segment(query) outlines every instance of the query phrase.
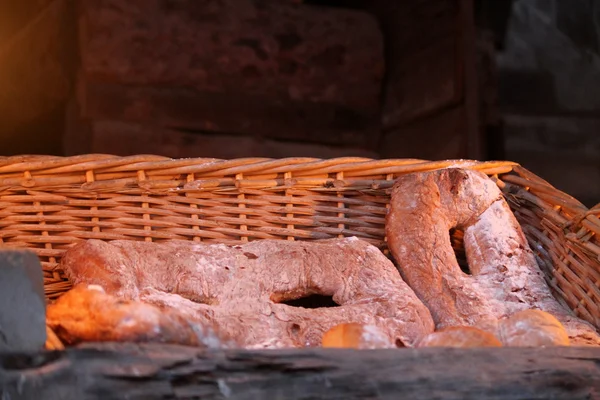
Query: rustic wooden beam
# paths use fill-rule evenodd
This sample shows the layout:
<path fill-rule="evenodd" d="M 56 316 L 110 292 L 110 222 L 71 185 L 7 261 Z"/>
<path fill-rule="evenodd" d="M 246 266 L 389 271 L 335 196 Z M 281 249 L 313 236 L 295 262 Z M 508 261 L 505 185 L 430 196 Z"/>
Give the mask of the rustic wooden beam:
<path fill-rule="evenodd" d="M 407 125 L 431 118 L 446 110 L 464 104 L 464 93 L 462 85 L 461 69 L 464 62 L 461 58 L 460 48 L 462 44 L 458 25 L 459 11 L 458 0 L 442 0 L 430 1 L 422 0 L 400 1 L 373 0 L 369 6 L 373 13 L 378 16 L 386 39 L 386 78 L 382 108 L 382 129 L 387 132 L 395 130 L 402 132 Z M 427 132 L 428 142 L 434 142 Z M 399 134 L 402 140 L 409 135 Z M 442 131 L 449 137 L 452 133 Z M 410 148 L 407 152 L 415 151 Z"/>
<path fill-rule="evenodd" d="M 197 349 L 166 345 L 109 344 L 89 344 L 60 352 L 49 352 L 32 355 L 0 355 L 0 393 L 7 398 L 32 399 L 175 399 L 208 398 L 249 399 L 351 399 L 355 398 L 426 399 L 591 399 L 600 397 L 600 348 L 552 348 L 446 349 L 440 348 L 361 351 L 330 349 L 271 351 L 226 351 L 204 352 Z"/>
<path fill-rule="evenodd" d="M 378 153 L 356 146 L 338 146 L 316 143 L 280 141 L 275 139 L 264 138 L 260 139 L 250 135 L 237 135 L 222 133 L 217 135 L 209 133 L 193 133 L 179 130 L 163 128 L 158 126 L 147 126 L 135 123 L 95 120 L 86 125 L 91 131 L 93 139 L 92 146 L 94 152 L 124 156 L 140 154 L 158 154 L 173 158 L 204 157 L 226 159 L 254 157 L 280 158 L 295 157 L 333 158 L 350 156 L 355 157 L 378 158 Z"/>
<path fill-rule="evenodd" d="M 485 139 L 480 124 L 479 118 L 480 104 L 478 91 L 479 87 L 477 68 L 476 50 L 476 31 L 474 17 L 474 5 L 473 0 L 459 0 L 460 10 L 459 22 L 461 27 L 462 51 L 462 59 L 464 63 L 461 73 L 464 81 L 464 100 L 466 115 L 466 123 L 465 130 L 467 138 L 467 148 L 466 153 L 468 158 L 481 160 L 485 159 Z"/>
<path fill-rule="evenodd" d="M 420 118 L 410 123 L 386 131 L 382 136 L 379 148 L 379 153 L 382 158 L 416 158 L 433 160 L 442 159 L 458 159 L 466 157 L 466 143 L 468 139 L 465 133 L 466 119 L 466 110 L 464 104 L 460 104 L 454 107 L 442 110 L 438 110 L 425 118 Z M 424 145 L 424 138 L 427 138 L 427 145 Z"/>
<path fill-rule="evenodd" d="M 80 49 L 82 61 L 80 70 L 79 99 L 82 119 L 124 121 L 168 128 L 178 128 L 196 132 L 221 132 L 291 140 L 306 140 L 337 145 L 375 146 L 379 128 L 380 92 L 384 71 L 383 38 L 376 19 L 366 12 L 327 7 L 316 7 L 290 2 L 273 2 L 257 0 L 230 0 L 199 2 L 194 0 L 162 1 L 130 0 L 125 8 L 120 0 L 81 0 L 80 5 Z"/>

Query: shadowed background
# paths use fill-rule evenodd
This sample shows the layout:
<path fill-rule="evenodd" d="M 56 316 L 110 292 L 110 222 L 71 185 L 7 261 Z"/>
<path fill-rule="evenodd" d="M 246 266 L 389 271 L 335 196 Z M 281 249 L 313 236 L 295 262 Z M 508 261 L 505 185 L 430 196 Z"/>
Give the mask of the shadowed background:
<path fill-rule="evenodd" d="M 286 0 L 277 2 L 258 0 L 14 0 L 0 3 L 0 154 L 5 155 L 32 154 L 70 155 L 101 152 L 122 155 L 150 153 L 174 157 L 237 158 L 251 156 L 278 157 L 296 156 L 448 159 L 452 158 L 501 159 L 514 160 L 590 206 L 600 201 L 600 1 L 588 0 L 403 0 Z"/>

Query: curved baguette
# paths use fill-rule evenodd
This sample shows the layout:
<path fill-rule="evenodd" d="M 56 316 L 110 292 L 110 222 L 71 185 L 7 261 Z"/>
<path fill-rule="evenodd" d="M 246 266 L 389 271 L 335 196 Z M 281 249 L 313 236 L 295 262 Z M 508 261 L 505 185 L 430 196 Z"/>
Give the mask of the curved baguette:
<path fill-rule="evenodd" d="M 428 172 L 408 174 L 398 178 L 393 187 L 390 208 L 387 218 L 386 231 L 389 247 L 405 280 L 430 310 L 438 328 L 466 325 L 497 333 L 499 319 L 527 309 L 538 309 L 551 313 L 565 326 L 573 344 L 600 344 L 600 338 L 593 326 L 575 317 L 553 298 L 518 223 L 495 183 L 482 173 L 471 170 L 449 168 Z M 456 228 L 464 230 L 464 242 L 470 273 L 466 274 L 460 269 L 449 239 L 449 230 Z"/>
<path fill-rule="evenodd" d="M 262 348 L 320 346 L 323 333 L 335 325 L 352 322 L 375 326 L 387 336 L 390 343 L 412 346 L 423 336 L 433 331 L 433 320 L 428 310 L 404 281 L 392 263 L 377 248 L 356 237 L 315 242 L 264 240 L 233 246 L 177 241 L 158 243 L 127 241 L 106 242 L 90 240 L 73 247 L 63 256 L 61 266 L 73 282 L 99 285 L 109 293 L 124 299 L 141 300 L 161 307 L 176 309 L 190 320 L 208 321 L 243 347 Z M 284 302 L 314 294 L 331 296 L 338 307 L 308 309 L 289 305 Z"/>

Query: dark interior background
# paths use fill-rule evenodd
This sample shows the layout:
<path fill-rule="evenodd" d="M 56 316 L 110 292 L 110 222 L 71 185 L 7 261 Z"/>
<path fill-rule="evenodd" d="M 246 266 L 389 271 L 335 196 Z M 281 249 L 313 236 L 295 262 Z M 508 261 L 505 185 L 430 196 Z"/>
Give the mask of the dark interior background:
<path fill-rule="evenodd" d="M 4 0 L 0 2 L 0 154 L 5 156 L 25 154 L 71 155 L 89 153 L 133 154 L 150 153 L 174 157 L 286 157 L 291 156 L 449 159 L 454 158 L 514 160 L 591 207 L 600 199 L 600 0 L 282 0 L 277 2 L 260 0 Z"/>

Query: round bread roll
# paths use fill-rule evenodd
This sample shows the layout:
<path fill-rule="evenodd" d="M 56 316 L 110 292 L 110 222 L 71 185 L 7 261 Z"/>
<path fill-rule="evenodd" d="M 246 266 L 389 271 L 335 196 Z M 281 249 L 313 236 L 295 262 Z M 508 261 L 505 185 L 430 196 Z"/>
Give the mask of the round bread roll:
<path fill-rule="evenodd" d="M 560 346 L 570 346 L 569 336 L 565 328 L 558 319 L 549 313 L 540 310 L 530 309 L 515 313 L 508 317 L 500 320 L 498 329 L 500 338 L 502 342 L 505 346 L 520 347 Z"/>
<path fill-rule="evenodd" d="M 335 326 L 324 333 L 322 341 L 322 346 L 328 348 L 341 348 L 364 349 L 388 348 L 394 347 L 386 335 L 375 326 L 356 323 L 343 323 Z"/>
<path fill-rule="evenodd" d="M 503 345 L 496 336 L 486 331 L 474 327 L 464 326 L 456 326 L 443 328 L 428 335 L 423 338 L 418 345 L 418 347 L 453 347 L 457 348 L 480 347 L 500 347 Z"/>

